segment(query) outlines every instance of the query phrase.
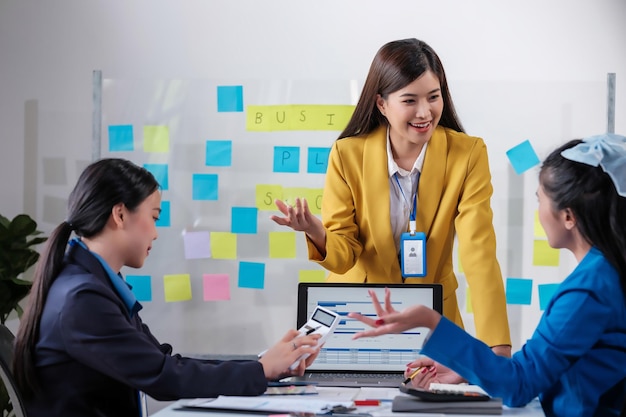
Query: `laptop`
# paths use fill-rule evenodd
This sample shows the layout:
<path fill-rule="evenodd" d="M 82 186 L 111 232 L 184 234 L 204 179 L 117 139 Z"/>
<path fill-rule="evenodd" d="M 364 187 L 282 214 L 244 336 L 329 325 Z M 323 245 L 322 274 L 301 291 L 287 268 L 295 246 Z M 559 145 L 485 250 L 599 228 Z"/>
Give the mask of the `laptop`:
<path fill-rule="evenodd" d="M 297 307 L 297 328 L 301 327 L 309 318 L 317 305 L 336 312 L 342 317 L 333 335 L 329 337 L 313 364 L 308 368 L 304 376 L 291 379 L 300 382 L 309 382 L 318 386 L 361 387 L 398 387 L 403 381 L 406 364 L 418 358 L 424 341 L 428 333 L 428 328 L 416 328 L 401 334 L 385 335 L 373 338 L 351 339 L 355 333 L 368 328 L 365 324 L 347 317 L 348 313 L 354 311 L 367 315 L 376 316 L 368 291 L 373 288 L 380 302 L 384 302 L 384 288 L 390 288 L 393 307 L 399 311 L 411 305 L 422 304 L 442 313 L 443 307 L 443 292 L 441 284 L 377 284 L 355 283 L 299 283 Z"/>

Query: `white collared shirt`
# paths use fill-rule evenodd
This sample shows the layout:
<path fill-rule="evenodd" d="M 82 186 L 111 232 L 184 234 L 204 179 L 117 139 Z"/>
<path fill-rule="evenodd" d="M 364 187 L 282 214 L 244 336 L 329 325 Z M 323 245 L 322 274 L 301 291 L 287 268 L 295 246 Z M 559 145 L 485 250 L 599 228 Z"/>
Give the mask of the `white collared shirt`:
<path fill-rule="evenodd" d="M 418 199 L 416 194 L 418 183 L 418 175 L 422 170 L 427 146 L 428 142 L 425 143 L 415 161 L 411 171 L 407 171 L 399 167 L 393 158 L 389 134 L 389 129 L 387 129 L 387 146 L 388 166 L 390 190 L 390 217 L 392 232 L 397 253 L 399 253 L 400 247 L 400 238 L 401 234 L 407 231 L 414 197 L 417 205 Z M 398 186 L 398 182 L 402 188 L 402 193 Z"/>

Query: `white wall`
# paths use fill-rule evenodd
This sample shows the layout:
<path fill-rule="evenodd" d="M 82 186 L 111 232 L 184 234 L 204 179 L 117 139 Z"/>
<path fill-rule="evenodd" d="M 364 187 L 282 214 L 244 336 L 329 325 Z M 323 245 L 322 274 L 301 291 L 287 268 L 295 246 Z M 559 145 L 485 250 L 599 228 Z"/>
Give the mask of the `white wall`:
<path fill-rule="evenodd" d="M 501 262 L 506 276 L 508 267 L 549 280 L 554 273 L 561 279 L 573 264 L 566 257 L 561 268 L 546 270 L 522 267 L 507 244 L 513 241 L 509 219 L 511 199 L 517 197 L 508 187 L 521 184 L 525 197 L 521 199 L 525 211 L 533 211 L 534 179 L 512 180 L 501 153 L 523 139 L 537 140 L 539 156 L 566 139 L 605 131 L 606 77 L 608 72 L 617 73 L 617 99 L 616 132 L 626 133 L 626 118 L 622 104 L 626 97 L 626 3 L 622 0 L 508 0 L 449 0 L 433 1 L 411 0 L 323 0 L 315 2 L 239 0 L 218 1 L 200 0 L 117 1 L 105 0 L 57 0 L 53 2 L 26 0 L 0 0 L 0 196 L 0 213 L 9 217 L 24 211 L 44 219 L 39 197 L 32 195 L 41 179 L 40 157 L 63 155 L 74 160 L 91 159 L 92 70 L 101 69 L 106 78 L 188 78 L 280 80 L 363 80 L 376 50 L 387 41 L 408 37 L 419 37 L 432 45 L 443 60 L 457 107 L 469 133 L 485 137 L 494 166 L 494 210 Z M 524 315 L 515 307 L 511 311 L 515 348 L 530 334 L 539 314 Z M 183 342 L 185 335 L 171 335 L 171 328 L 152 324 L 159 338 Z M 42 228 L 47 232 L 53 226 L 42 221 Z M 555 101 L 555 91 L 565 98 Z"/>

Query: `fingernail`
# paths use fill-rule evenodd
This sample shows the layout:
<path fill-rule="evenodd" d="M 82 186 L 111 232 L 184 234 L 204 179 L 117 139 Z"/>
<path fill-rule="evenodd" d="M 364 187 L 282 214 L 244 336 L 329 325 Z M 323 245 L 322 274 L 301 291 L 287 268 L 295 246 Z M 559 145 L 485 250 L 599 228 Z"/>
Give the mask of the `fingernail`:
<path fill-rule="evenodd" d="M 375 322 L 376 325 L 381 325 L 385 324 L 384 319 L 377 319 Z"/>
<path fill-rule="evenodd" d="M 436 372 L 436 368 L 435 366 L 431 366 L 428 368 L 429 372 Z"/>
<path fill-rule="evenodd" d="M 421 372 L 424 373 L 426 373 L 430 370 L 427 368 L 423 368 Z"/>

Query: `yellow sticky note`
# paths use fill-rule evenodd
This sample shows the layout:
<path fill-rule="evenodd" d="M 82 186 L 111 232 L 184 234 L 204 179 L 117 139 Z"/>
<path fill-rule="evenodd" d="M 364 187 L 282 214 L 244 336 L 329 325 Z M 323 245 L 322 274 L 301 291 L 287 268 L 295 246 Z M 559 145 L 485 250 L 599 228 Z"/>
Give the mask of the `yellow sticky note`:
<path fill-rule="evenodd" d="M 547 240 L 534 240 L 533 253 L 533 265 L 538 266 L 559 266 L 559 259 L 560 251 L 556 249 L 550 247 Z"/>
<path fill-rule="evenodd" d="M 280 185 L 256 184 L 256 206 L 258 210 L 263 211 L 278 211 L 278 210 L 274 202 L 275 199 L 283 200 L 283 187 Z"/>
<path fill-rule="evenodd" d="M 345 128 L 354 110 L 355 106 L 351 105 L 294 105 L 292 109 L 293 114 L 290 126 L 291 130 L 305 130 L 309 131 L 326 130 L 335 130 L 340 131 Z"/>
<path fill-rule="evenodd" d="M 283 188 L 283 192 L 282 199 L 286 204 L 290 205 L 294 205 L 296 198 L 306 198 L 308 189 L 301 187 L 291 187 L 289 188 Z"/>
<path fill-rule="evenodd" d="M 306 197 L 309 208 L 312 214 L 321 215 L 321 209 L 323 189 L 321 188 L 309 188 L 306 193 Z"/>
<path fill-rule="evenodd" d="M 192 299 L 192 295 L 190 279 L 190 274 L 173 274 L 171 275 L 164 275 L 164 287 L 165 301 L 168 302 L 186 301 Z"/>
<path fill-rule="evenodd" d="M 153 152 L 164 153 L 169 151 L 169 128 L 166 126 L 144 126 L 143 131 L 143 136 L 144 152 Z"/>
<path fill-rule="evenodd" d="M 340 131 L 344 129 L 348 122 L 356 106 L 350 105 L 305 105 L 284 105 L 250 106 L 246 106 L 246 130 L 251 131 L 304 131 L 331 130 Z"/>
<path fill-rule="evenodd" d="M 473 310 L 471 298 L 471 293 L 469 285 L 466 289 L 466 295 L 465 299 L 466 305 L 466 312 L 472 314 L 473 314 Z"/>
<path fill-rule="evenodd" d="M 269 232 L 269 258 L 296 258 L 296 232 Z"/>
<path fill-rule="evenodd" d="M 236 259 L 237 251 L 237 234 L 226 232 L 211 232 L 210 237 L 211 250 L 212 258 L 217 259 Z"/>
<path fill-rule="evenodd" d="M 537 238 L 547 238 L 547 236 L 539 220 L 539 217 L 538 210 L 535 210 L 534 217 L 534 237 Z"/>
<path fill-rule="evenodd" d="M 325 282 L 326 278 L 326 272 L 323 270 L 299 270 L 299 282 Z"/>

